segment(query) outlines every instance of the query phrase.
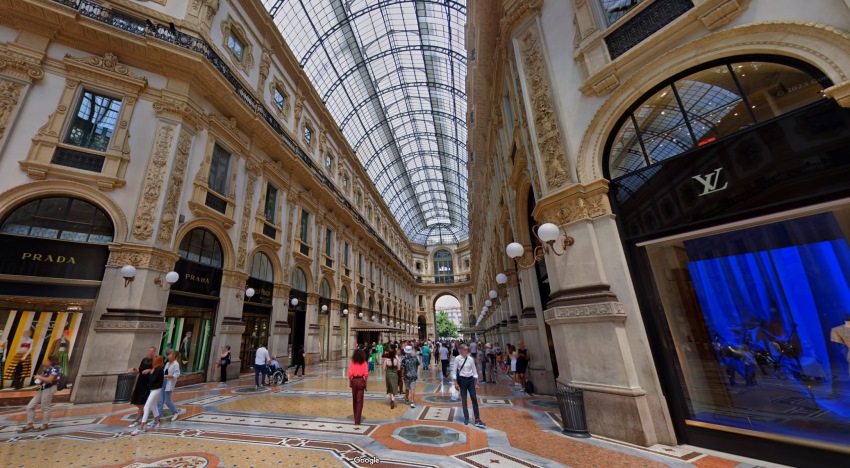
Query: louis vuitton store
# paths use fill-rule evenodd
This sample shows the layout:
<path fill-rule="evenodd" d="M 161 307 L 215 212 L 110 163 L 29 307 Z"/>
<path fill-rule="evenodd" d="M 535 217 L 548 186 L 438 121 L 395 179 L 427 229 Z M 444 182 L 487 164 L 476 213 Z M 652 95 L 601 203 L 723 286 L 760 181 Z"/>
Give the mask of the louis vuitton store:
<path fill-rule="evenodd" d="M 91 311 L 99 290 L 109 255 L 108 243 L 113 240 L 114 226 L 108 215 L 97 206 L 85 200 L 63 196 L 50 196 L 25 201 L 4 214 L 0 226 L 0 304 L 0 365 L 2 369 L 0 389 L 17 389 L 32 386 L 31 377 L 45 362 L 49 355 L 58 355 L 63 373 L 73 379 L 79 366 L 79 360 L 86 338 Z"/>
<path fill-rule="evenodd" d="M 622 117 L 606 148 L 606 177 L 611 180 L 610 195 L 651 339 L 679 441 L 757 457 L 828 464 L 846 456 L 850 425 L 850 182 L 850 112 L 821 93 L 832 84 L 821 72 L 803 63 L 771 56 L 745 56 L 709 63 L 671 78 L 650 91 Z"/>

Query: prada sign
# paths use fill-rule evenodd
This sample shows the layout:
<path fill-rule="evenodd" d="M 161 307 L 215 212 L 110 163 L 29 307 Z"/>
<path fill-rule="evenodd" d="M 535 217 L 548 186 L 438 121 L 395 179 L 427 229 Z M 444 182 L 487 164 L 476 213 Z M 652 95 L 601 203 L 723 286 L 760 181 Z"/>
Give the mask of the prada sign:
<path fill-rule="evenodd" d="M 180 291 L 211 296 L 218 296 L 219 294 L 222 275 L 221 269 L 185 260 L 182 258 L 178 260 L 174 270 L 180 275 L 180 279 L 172 286 L 172 290 Z"/>
<path fill-rule="evenodd" d="M 247 280 L 247 287 L 253 288 L 256 292 L 252 298 L 246 299 L 246 302 L 260 304 L 271 305 L 273 296 L 273 283 L 272 283 L 251 277 Z"/>
<path fill-rule="evenodd" d="M 109 253 L 107 245 L 82 243 L 40 238 L 0 234 L 0 274 L 87 280 L 102 280 Z"/>
<path fill-rule="evenodd" d="M 825 99 L 811 105 L 652 166 L 613 180 L 610 184 L 611 197 L 624 237 L 637 242 L 804 206 L 850 195 L 850 114 L 850 110 L 840 107 L 833 100 Z"/>

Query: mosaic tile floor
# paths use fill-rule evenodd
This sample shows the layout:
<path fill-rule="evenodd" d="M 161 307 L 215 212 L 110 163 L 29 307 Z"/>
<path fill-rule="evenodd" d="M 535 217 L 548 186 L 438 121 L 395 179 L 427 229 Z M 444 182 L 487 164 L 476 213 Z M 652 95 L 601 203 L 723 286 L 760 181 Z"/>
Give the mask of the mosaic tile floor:
<path fill-rule="evenodd" d="M 201 384 L 176 390 L 173 398 L 182 412 L 179 420 L 132 438 L 128 426 L 136 410 L 127 404 L 63 405 L 54 407 L 52 427 L 49 431 L 23 434 L 18 432 L 25 418 L 23 406 L 0 412 L 0 466 L 21 467 L 67 466 L 72 467 L 167 467 L 204 468 L 258 466 L 328 467 L 336 466 L 357 467 L 621 467 L 748 467 L 731 456 L 724 458 L 703 453 L 688 447 L 637 447 L 602 438 L 572 439 L 560 434 L 556 401 L 549 397 L 524 395 L 503 376 L 498 384 L 480 385 L 481 418 L 488 424 L 487 430 L 464 425 L 462 411 L 434 371 L 422 371 L 414 409 L 398 401 L 396 408 L 390 409 L 381 372 L 376 372 L 369 381 L 361 426 L 353 425 L 350 395 L 344 373 L 345 363 L 336 362 L 313 366 L 307 377 L 296 379 L 279 388 L 255 391 L 251 374 L 225 385 Z"/>

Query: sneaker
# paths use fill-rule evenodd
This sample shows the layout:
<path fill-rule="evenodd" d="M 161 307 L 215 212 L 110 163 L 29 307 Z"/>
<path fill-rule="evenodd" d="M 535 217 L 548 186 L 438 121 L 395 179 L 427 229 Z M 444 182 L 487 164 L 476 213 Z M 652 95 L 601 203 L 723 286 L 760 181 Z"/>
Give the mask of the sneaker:
<path fill-rule="evenodd" d="M 138 426 L 139 424 L 139 422 L 137 421 L 133 421 L 129 426 L 129 428 L 134 428 Z"/>
<path fill-rule="evenodd" d="M 468 425 L 469 423 L 469 418 L 467 417 L 465 418 L 464 419 L 464 425 Z"/>
<path fill-rule="evenodd" d="M 474 427 L 482 428 L 482 429 L 486 428 L 486 425 L 479 419 L 480 420 L 476 420 L 474 424 L 476 426 Z"/>
<path fill-rule="evenodd" d="M 143 433 L 143 431 L 139 429 L 136 429 L 129 434 L 132 436 L 137 436 Z"/>
<path fill-rule="evenodd" d="M 415 404 L 412 402 L 409 403 L 410 408 L 415 408 Z"/>

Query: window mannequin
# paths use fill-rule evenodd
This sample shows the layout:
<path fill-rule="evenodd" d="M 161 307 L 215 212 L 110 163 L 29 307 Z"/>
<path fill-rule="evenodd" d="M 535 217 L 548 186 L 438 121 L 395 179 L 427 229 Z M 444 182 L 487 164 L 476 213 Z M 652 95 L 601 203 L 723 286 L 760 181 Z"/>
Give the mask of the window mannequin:
<path fill-rule="evenodd" d="M 22 380 L 32 375 L 32 361 L 31 356 L 33 344 L 32 335 L 32 330 L 26 329 L 22 332 L 22 336 L 19 344 L 6 366 L 4 374 L 4 379 L 11 380 L 15 380 L 16 368 L 20 363 L 21 369 L 20 373 L 17 378 L 21 380 L 18 384 L 23 386 Z"/>
<path fill-rule="evenodd" d="M 181 370 L 185 371 L 189 370 L 185 367 L 188 365 L 191 345 L 192 332 L 188 330 L 185 334 L 183 339 L 180 344 L 179 349 L 180 354 L 181 358 L 181 362 L 182 366 L 185 366 Z"/>
<path fill-rule="evenodd" d="M 845 322 L 831 329 L 830 336 L 830 341 L 841 344 L 845 348 L 844 353 L 848 363 L 848 367 L 850 367 L 850 314 L 845 314 Z"/>

